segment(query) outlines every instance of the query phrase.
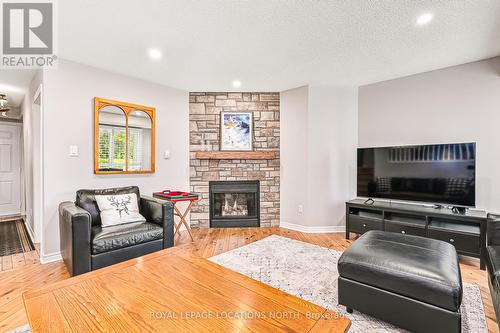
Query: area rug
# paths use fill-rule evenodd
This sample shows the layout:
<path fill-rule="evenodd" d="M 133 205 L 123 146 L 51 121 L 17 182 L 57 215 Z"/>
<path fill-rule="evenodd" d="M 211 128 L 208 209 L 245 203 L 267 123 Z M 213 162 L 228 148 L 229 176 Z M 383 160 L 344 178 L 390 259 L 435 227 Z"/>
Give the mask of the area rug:
<path fill-rule="evenodd" d="M 349 332 L 405 332 L 404 330 L 382 321 L 356 311 L 352 314 L 347 313 L 344 306 L 340 306 L 337 302 L 337 280 L 338 276 L 337 265 L 341 252 L 284 237 L 274 235 L 236 249 L 213 257 L 208 260 L 271 286 L 346 316 L 353 322 Z M 487 332 L 487 326 L 479 286 L 471 284 L 464 283 L 463 299 L 461 307 L 462 317 L 462 332 L 478 333 Z"/>
<path fill-rule="evenodd" d="M 4 332 L 7 333 L 30 333 L 31 331 L 29 326 L 28 324 L 23 326 L 10 331 Z"/>
<path fill-rule="evenodd" d="M 13 219 L 15 220 L 4 221 L 0 221 L 0 256 L 6 256 L 18 253 L 26 252 L 34 250 L 33 244 L 30 241 L 22 219 Z"/>

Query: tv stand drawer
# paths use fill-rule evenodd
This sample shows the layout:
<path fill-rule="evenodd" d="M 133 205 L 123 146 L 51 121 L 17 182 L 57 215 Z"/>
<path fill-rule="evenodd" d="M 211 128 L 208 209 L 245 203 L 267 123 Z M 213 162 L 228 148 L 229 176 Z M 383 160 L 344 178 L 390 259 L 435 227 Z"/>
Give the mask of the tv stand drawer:
<path fill-rule="evenodd" d="M 349 215 L 349 221 L 350 231 L 356 233 L 362 234 L 368 231 L 373 230 L 383 230 L 383 221 L 378 219 L 364 218 L 357 215 Z"/>
<path fill-rule="evenodd" d="M 405 225 L 405 224 L 389 222 L 386 221 L 385 226 L 385 231 L 398 233 L 412 235 L 425 237 L 426 236 L 426 232 L 425 228 L 421 228 L 412 226 Z"/>
<path fill-rule="evenodd" d="M 470 235 L 451 232 L 439 230 L 434 230 L 428 229 L 428 237 L 440 240 L 445 241 L 455 246 L 456 250 L 465 252 L 469 253 L 480 254 L 480 239 L 479 235 Z"/>

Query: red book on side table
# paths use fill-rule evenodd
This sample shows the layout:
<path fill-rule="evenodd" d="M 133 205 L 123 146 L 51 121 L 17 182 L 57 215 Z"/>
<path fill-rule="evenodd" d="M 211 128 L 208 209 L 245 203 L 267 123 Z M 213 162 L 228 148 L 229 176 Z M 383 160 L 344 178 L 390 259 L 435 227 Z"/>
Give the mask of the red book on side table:
<path fill-rule="evenodd" d="M 187 223 L 186 218 L 192 207 L 193 203 L 199 200 L 199 195 L 194 193 L 185 192 L 179 191 L 166 190 L 162 191 L 153 193 L 153 197 L 159 199 L 168 201 L 173 202 L 174 206 L 174 214 L 180 218 L 179 224 L 174 222 L 175 231 L 174 238 L 176 234 L 180 234 L 180 226 L 184 225 L 188 232 L 192 241 L 194 241 L 189 224 Z M 189 205 L 187 207 L 184 212 L 181 212 L 175 202 L 180 202 L 182 201 L 189 201 Z"/>

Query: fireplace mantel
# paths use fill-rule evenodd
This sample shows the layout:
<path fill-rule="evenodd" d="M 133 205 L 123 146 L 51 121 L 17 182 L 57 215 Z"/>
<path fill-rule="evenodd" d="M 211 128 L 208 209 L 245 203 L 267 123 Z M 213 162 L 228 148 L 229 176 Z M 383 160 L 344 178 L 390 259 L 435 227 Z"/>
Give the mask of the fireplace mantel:
<path fill-rule="evenodd" d="M 276 151 L 199 151 L 195 152 L 195 159 L 212 160 L 271 160 L 276 159 Z"/>

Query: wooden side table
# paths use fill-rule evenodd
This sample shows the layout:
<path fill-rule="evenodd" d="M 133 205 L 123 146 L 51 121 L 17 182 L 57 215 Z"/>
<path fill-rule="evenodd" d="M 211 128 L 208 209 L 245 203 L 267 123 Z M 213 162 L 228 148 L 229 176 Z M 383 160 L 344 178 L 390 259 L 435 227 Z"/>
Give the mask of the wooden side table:
<path fill-rule="evenodd" d="M 199 196 L 197 197 L 170 198 L 161 195 L 153 194 L 153 197 L 158 199 L 172 202 L 174 207 L 174 215 L 179 217 L 180 219 L 179 223 L 175 223 L 175 219 L 174 222 L 175 231 L 174 234 L 174 238 L 178 233 L 180 237 L 180 228 L 183 224 L 187 230 L 192 241 L 194 241 L 190 227 L 186 220 L 186 218 L 190 211 L 194 203 L 199 200 Z M 181 212 L 176 203 L 180 202 L 184 202 L 189 200 L 189 203 L 184 212 Z"/>

